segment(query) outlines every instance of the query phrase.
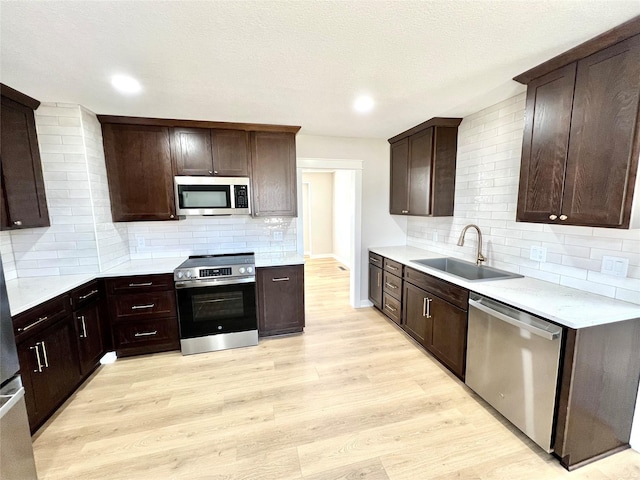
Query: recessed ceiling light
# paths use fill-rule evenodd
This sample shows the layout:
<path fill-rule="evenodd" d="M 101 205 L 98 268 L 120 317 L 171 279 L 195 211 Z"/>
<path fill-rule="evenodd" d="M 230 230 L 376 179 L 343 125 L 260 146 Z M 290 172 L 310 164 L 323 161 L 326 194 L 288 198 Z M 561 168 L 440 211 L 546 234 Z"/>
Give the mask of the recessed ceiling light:
<path fill-rule="evenodd" d="M 374 101 L 370 96 L 366 95 L 361 95 L 355 100 L 354 104 L 354 108 L 357 112 L 362 113 L 368 113 L 373 109 L 374 105 Z"/>
<path fill-rule="evenodd" d="M 137 80 L 132 77 L 124 75 L 114 75 L 111 80 L 112 86 L 117 90 L 122 93 L 127 94 L 132 94 L 137 93 L 141 91 L 141 85 Z"/>

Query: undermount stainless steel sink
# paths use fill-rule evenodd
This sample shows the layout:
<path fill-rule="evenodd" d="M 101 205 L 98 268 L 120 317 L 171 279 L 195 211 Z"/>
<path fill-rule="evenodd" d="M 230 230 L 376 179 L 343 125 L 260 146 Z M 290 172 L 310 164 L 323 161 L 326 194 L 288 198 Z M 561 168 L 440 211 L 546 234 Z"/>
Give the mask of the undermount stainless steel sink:
<path fill-rule="evenodd" d="M 449 274 L 457 276 L 473 282 L 496 280 L 515 278 L 521 278 L 524 276 L 486 266 L 479 266 L 473 263 L 460 260 L 448 257 L 443 258 L 436 258 L 415 260 L 413 262 L 426 266 L 440 270 Z"/>

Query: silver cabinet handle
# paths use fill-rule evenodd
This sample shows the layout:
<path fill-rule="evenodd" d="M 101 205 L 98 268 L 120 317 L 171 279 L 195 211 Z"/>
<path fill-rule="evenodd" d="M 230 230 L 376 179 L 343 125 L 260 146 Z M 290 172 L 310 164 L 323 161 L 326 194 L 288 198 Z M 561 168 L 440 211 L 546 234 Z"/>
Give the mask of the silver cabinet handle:
<path fill-rule="evenodd" d="M 562 214 L 563 215 L 560 215 L 559 219 L 562 221 L 567 220 L 568 217 L 566 215 Z"/>
<path fill-rule="evenodd" d="M 146 309 L 153 308 L 155 305 L 155 303 L 151 303 L 153 304 L 141 305 L 135 305 L 130 308 L 133 310 L 142 309 Z"/>
<path fill-rule="evenodd" d="M 82 328 L 82 332 L 80 336 L 82 338 L 87 338 L 86 326 L 85 321 L 85 316 L 83 315 L 78 318 L 81 320 Z"/>
<path fill-rule="evenodd" d="M 137 287 L 148 286 L 152 286 L 153 284 L 153 282 L 148 282 L 146 283 L 131 283 L 130 282 L 129 287 Z"/>
<path fill-rule="evenodd" d="M 99 290 L 92 290 L 92 291 L 85 295 L 79 297 L 79 300 L 83 300 L 90 297 L 91 296 L 99 292 L 97 291 Z"/>
<path fill-rule="evenodd" d="M 392 312 L 396 312 L 397 310 L 397 309 L 393 307 L 386 303 L 385 304 L 385 308 L 391 311 Z"/>
<path fill-rule="evenodd" d="M 380 287 L 381 285 L 381 272 L 378 272 L 377 286 Z"/>
<path fill-rule="evenodd" d="M 36 357 L 38 368 L 37 370 L 34 370 L 34 373 L 41 373 L 42 371 L 42 365 L 38 347 L 37 343 L 35 346 L 28 347 L 32 350 L 35 350 Z"/>
<path fill-rule="evenodd" d="M 386 286 L 392 289 L 398 289 L 398 286 L 392 284 L 388 282 L 385 282 L 385 286 Z"/>
<path fill-rule="evenodd" d="M 402 210 L 402 214 L 407 214 L 410 212 L 407 210 Z"/>
<path fill-rule="evenodd" d="M 423 317 L 430 318 L 431 318 L 430 311 L 430 303 L 433 300 L 427 297 L 423 297 Z"/>
<path fill-rule="evenodd" d="M 282 277 L 278 278 L 272 278 L 272 281 L 275 282 L 285 281 L 289 281 L 291 279 L 288 277 Z"/>
<path fill-rule="evenodd" d="M 398 271 L 399 269 L 396 267 L 389 265 L 387 265 L 387 268 L 394 271 Z"/>
<path fill-rule="evenodd" d="M 44 362 L 44 366 L 48 368 L 49 366 L 48 362 L 48 358 L 46 350 L 46 346 L 44 341 L 43 341 L 39 344 L 41 344 L 43 353 Z"/>
<path fill-rule="evenodd" d="M 149 332 L 135 333 L 134 336 L 137 337 L 153 336 L 157 334 L 158 333 L 156 329 L 155 331 Z"/>
<path fill-rule="evenodd" d="M 552 221 L 557 219 L 558 218 L 557 215 L 553 214 L 551 214 L 550 216 L 549 214 L 549 219 L 552 220 Z"/>
<path fill-rule="evenodd" d="M 211 170 L 207 172 L 211 175 L 213 174 L 213 171 L 212 172 Z"/>
<path fill-rule="evenodd" d="M 173 219 L 174 217 L 173 213 L 172 215 L 171 213 L 170 218 Z"/>
<path fill-rule="evenodd" d="M 22 226 L 22 221 L 18 220 L 16 221 L 15 221 L 12 223 L 16 226 Z"/>
<path fill-rule="evenodd" d="M 43 316 L 45 317 L 40 317 L 37 321 L 23 328 L 17 328 L 18 332 L 25 332 L 30 329 L 43 322 L 47 320 L 48 318 L 48 316 Z"/>

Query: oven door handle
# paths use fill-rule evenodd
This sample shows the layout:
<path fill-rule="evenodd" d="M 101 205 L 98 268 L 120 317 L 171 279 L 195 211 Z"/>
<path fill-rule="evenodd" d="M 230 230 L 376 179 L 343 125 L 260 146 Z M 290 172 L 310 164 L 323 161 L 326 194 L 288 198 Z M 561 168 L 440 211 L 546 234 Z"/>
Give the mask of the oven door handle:
<path fill-rule="evenodd" d="M 251 276 L 249 277 L 245 277 L 226 280 L 199 280 L 191 281 L 175 282 L 175 288 L 177 289 L 194 288 L 207 287 L 240 284 L 255 283 L 255 276 Z"/>

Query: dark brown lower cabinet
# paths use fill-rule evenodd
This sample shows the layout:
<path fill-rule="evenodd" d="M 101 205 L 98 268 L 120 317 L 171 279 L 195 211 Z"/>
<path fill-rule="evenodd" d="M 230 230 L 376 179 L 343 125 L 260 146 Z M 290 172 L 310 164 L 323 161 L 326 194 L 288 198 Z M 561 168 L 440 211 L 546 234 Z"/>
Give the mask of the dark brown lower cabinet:
<path fill-rule="evenodd" d="M 101 358 L 106 352 L 104 345 L 104 335 L 102 329 L 100 310 L 100 303 L 96 301 L 74 312 L 75 330 L 78 341 L 78 349 L 81 374 L 84 375 L 95 369 Z"/>
<path fill-rule="evenodd" d="M 33 433 L 71 393 L 81 379 L 81 375 L 77 358 L 77 344 L 74 338 L 73 318 L 68 316 L 18 344 L 18 352 L 21 369 L 22 380 L 25 387 L 25 397 L 30 427 Z"/>
<path fill-rule="evenodd" d="M 432 318 L 432 332 L 431 341 L 426 348 L 432 353 L 459 378 L 464 380 L 467 336 L 467 312 L 445 301 L 434 295 L 429 295 L 430 301 L 430 314 Z"/>
<path fill-rule="evenodd" d="M 305 325 L 304 296 L 304 265 L 291 265 L 272 267 L 258 268 L 256 274 L 258 321 L 259 336 L 264 336 L 302 332 Z"/>
<path fill-rule="evenodd" d="M 381 268 L 371 263 L 369 265 L 369 299 L 373 304 L 373 305 L 379 309 L 383 308 L 382 307 L 382 268 Z"/>
<path fill-rule="evenodd" d="M 431 319 L 426 316 L 426 300 L 428 296 L 427 292 L 405 281 L 404 286 L 404 304 L 403 327 L 408 334 L 414 338 L 417 342 L 426 347 L 431 342 L 432 332 L 432 324 Z"/>

